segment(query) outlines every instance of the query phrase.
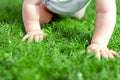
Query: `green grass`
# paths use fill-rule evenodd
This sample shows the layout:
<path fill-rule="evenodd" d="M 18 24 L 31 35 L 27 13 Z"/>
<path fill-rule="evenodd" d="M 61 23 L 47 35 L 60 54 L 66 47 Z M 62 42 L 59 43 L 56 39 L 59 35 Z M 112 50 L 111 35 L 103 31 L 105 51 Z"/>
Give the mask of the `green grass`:
<path fill-rule="evenodd" d="M 92 2 L 89 6 L 85 15 L 85 16 L 82 20 L 78 20 L 69 18 L 65 18 L 59 17 L 60 18 L 55 18 L 49 24 L 43 25 L 42 26 L 43 29 L 48 35 L 43 42 L 36 43 L 34 42 L 22 42 L 21 39 L 24 36 L 25 32 L 21 14 L 22 12 L 22 0 L 0 0 L 0 80 L 120 80 L 120 62 L 119 58 L 111 59 L 108 60 L 104 59 L 100 60 L 96 59 L 93 55 L 90 55 L 86 54 L 86 48 L 89 44 L 93 33 L 95 18 L 95 11 L 94 0 Z M 119 1 L 117 1 L 117 9 L 118 7 L 117 16 L 117 23 L 109 44 L 108 47 L 117 51 L 118 53 L 120 50 L 120 16 L 120 12 L 119 7 L 120 9 Z"/>

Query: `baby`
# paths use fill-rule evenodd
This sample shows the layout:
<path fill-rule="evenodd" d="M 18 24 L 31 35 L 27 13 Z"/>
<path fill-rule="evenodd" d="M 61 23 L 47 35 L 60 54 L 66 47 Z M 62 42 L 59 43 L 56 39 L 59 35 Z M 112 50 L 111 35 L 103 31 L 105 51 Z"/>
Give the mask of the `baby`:
<path fill-rule="evenodd" d="M 74 17 L 78 19 L 81 19 L 83 16 L 87 6 L 90 2 L 90 0 L 24 0 L 23 7 L 23 19 L 25 27 L 26 33 L 27 34 L 23 37 L 23 41 L 28 40 L 33 40 L 33 38 L 36 42 L 40 40 L 43 40 L 44 36 L 44 34 L 42 30 L 41 29 L 40 24 L 45 24 L 49 22 L 52 18 L 54 12 L 55 13 L 64 16 Z M 92 38 L 91 43 L 88 47 L 88 52 L 91 53 L 95 53 L 96 56 L 100 59 L 101 57 L 108 58 L 113 58 L 118 55 L 115 51 L 111 50 L 108 49 L 107 46 L 111 36 L 114 29 L 114 28 L 116 21 L 116 4 L 115 0 L 96 0 L 96 21 L 95 25 L 94 34 Z"/>

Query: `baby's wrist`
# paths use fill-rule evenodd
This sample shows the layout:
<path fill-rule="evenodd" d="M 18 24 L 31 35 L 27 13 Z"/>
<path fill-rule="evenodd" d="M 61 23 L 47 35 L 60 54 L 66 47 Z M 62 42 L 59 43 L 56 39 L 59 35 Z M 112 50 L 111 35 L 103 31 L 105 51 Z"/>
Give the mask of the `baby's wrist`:
<path fill-rule="evenodd" d="M 43 31 L 40 29 L 36 29 L 32 30 L 27 30 L 26 33 L 32 32 Z"/>
<path fill-rule="evenodd" d="M 31 26 L 25 26 L 26 33 L 36 31 L 40 31 L 41 29 L 40 25 L 33 25 Z"/>
<path fill-rule="evenodd" d="M 106 44 L 99 42 L 91 42 L 91 45 L 98 45 L 102 46 L 107 47 L 107 44 Z"/>

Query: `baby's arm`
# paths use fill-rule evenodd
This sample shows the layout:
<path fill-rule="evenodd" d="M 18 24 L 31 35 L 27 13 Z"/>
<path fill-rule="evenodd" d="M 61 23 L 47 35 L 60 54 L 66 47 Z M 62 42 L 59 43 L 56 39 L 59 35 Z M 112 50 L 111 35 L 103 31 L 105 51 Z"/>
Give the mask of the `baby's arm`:
<path fill-rule="evenodd" d="M 30 40 L 34 38 L 35 38 L 35 39 L 37 42 L 40 38 L 42 41 L 43 37 L 43 33 L 40 27 L 40 21 L 39 23 L 40 14 L 39 16 L 40 11 L 39 13 L 39 8 L 41 1 L 42 0 L 24 0 L 23 7 L 23 19 L 25 27 L 26 33 L 26 34 L 23 38 L 23 40 L 27 40 L 26 39 Z"/>
<path fill-rule="evenodd" d="M 88 51 L 91 52 L 95 52 L 97 57 L 100 58 L 101 56 L 104 57 L 112 57 L 117 54 L 116 53 L 116 52 L 113 51 L 108 49 L 107 46 L 111 36 L 114 29 L 115 24 L 116 20 L 116 5 L 115 0 L 96 0 L 96 13 L 97 11 L 96 18 L 95 30 L 90 46 L 89 44 Z"/>

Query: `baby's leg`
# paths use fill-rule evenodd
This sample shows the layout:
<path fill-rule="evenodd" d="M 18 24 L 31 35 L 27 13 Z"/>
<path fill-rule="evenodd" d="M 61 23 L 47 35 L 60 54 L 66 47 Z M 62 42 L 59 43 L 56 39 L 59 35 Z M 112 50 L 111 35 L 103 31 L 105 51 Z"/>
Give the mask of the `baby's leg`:
<path fill-rule="evenodd" d="M 43 3 L 41 3 L 40 6 L 40 24 L 45 24 L 50 22 L 52 18 L 53 15 L 52 12 L 51 12 L 47 9 Z"/>
<path fill-rule="evenodd" d="M 79 19 L 83 18 L 84 14 L 86 10 L 86 8 L 84 8 L 74 16 L 76 19 Z"/>

